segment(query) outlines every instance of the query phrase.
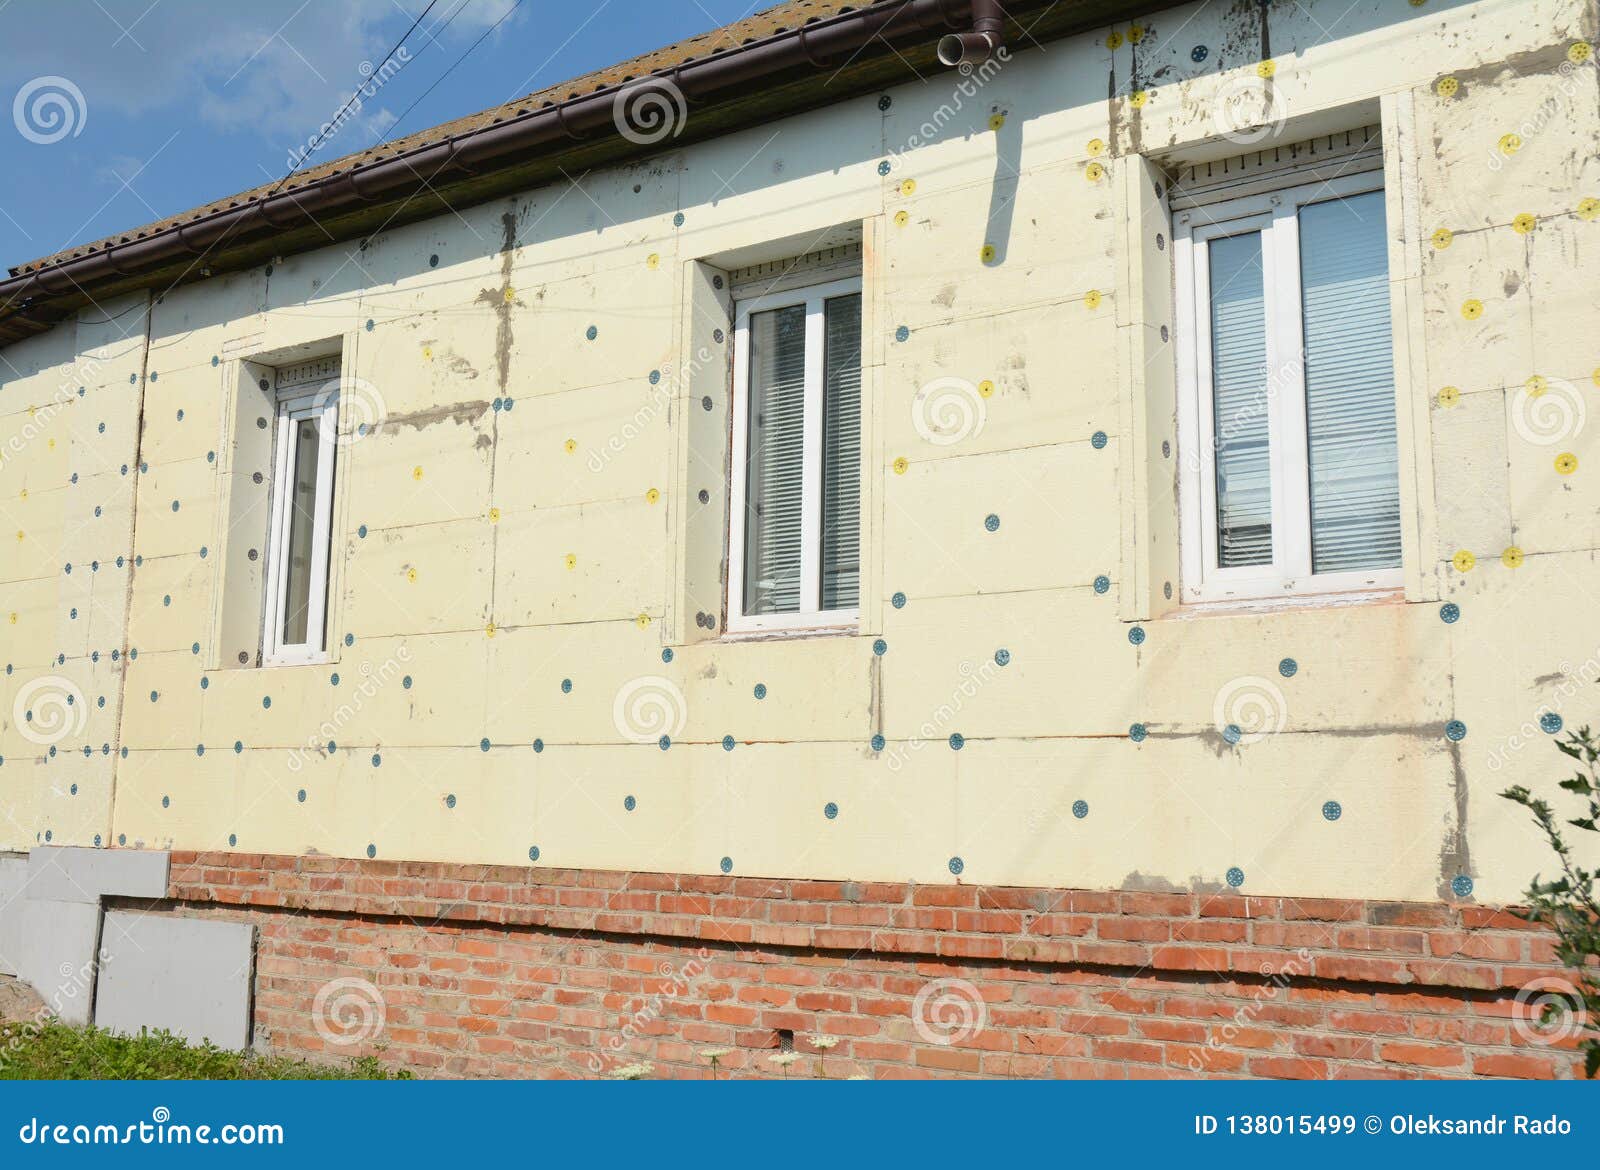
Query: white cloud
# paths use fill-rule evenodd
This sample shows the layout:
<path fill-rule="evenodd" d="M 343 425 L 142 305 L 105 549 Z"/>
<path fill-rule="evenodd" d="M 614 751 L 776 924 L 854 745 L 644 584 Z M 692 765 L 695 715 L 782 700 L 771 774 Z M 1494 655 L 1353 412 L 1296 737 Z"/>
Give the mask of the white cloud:
<path fill-rule="evenodd" d="M 54 73 L 71 79 L 83 90 L 90 109 L 125 115 L 153 114 L 170 107 L 196 112 L 205 123 L 226 131 L 247 129 L 283 138 L 286 147 L 305 143 L 365 79 L 362 63 L 374 70 L 427 2 L 422 0 L 352 0 L 257 0 L 219 5 L 213 0 L 97 0 L 88 4 L 12 4 L 0 10 L 0 92 L 9 93 L 34 76 Z M 404 69 L 387 83 L 398 87 L 384 104 L 400 108 L 450 64 L 466 44 L 505 15 L 516 0 L 440 0 L 406 43 L 412 61 L 427 72 L 408 79 Z M 393 121 L 392 113 L 368 108 L 359 121 L 361 135 L 345 126 L 333 154 L 361 148 Z"/>

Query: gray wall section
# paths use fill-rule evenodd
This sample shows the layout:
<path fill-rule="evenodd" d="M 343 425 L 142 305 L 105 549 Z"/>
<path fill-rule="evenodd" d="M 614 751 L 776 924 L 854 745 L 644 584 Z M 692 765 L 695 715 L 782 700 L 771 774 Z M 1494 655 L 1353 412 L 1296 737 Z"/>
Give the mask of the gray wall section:
<path fill-rule="evenodd" d="M 24 855 L 0 855 L 0 975 L 18 975 L 22 945 L 22 904 L 26 882 L 27 861 Z"/>
<path fill-rule="evenodd" d="M 81 1024 L 90 1022 L 96 974 L 96 954 L 101 928 L 101 898 L 107 895 L 160 898 L 166 896 L 170 857 L 166 852 L 41 846 L 24 857 L 12 855 L 0 860 L 0 971 L 14 967 L 16 975 L 32 986 L 53 1013 L 69 1023 Z"/>
<path fill-rule="evenodd" d="M 0 855 L 0 973 L 14 974 L 32 986 L 52 1013 L 73 1024 L 97 1023 L 131 1033 L 141 1027 L 166 1028 L 191 1040 L 209 1039 L 220 1046 L 242 1049 L 250 1040 L 253 927 L 124 911 L 102 912 L 102 900 L 109 896 L 164 900 L 168 890 L 170 859 L 165 851 L 40 847 L 25 855 Z"/>
<path fill-rule="evenodd" d="M 101 897 L 107 895 L 144 898 L 164 898 L 167 894 L 170 860 L 166 851 L 112 850 L 88 848 L 43 846 L 32 850 L 28 856 L 28 897 L 35 900 L 98 904 Z"/>
<path fill-rule="evenodd" d="M 99 905 L 42 901 L 26 897 L 20 901 L 22 942 L 18 976 L 30 984 L 54 1014 L 70 1024 L 89 1023 L 95 972 L 95 955 L 100 923 Z"/>
<path fill-rule="evenodd" d="M 205 1039 L 222 1048 L 241 1049 L 249 1045 L 254 928 L 250 925 L 117 910 L 106 912 L 101 946 L 102 956 L 95 1005 L 95 1023 L 101 1027 L 132 1034 L 142 1027 L 167 1030 L 196 1044 Z"/>

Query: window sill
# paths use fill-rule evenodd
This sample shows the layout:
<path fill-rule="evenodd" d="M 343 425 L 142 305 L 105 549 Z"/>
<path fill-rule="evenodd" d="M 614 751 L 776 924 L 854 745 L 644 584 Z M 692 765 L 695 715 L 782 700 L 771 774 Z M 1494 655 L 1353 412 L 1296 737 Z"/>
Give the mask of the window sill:
<path fill-rule="evenodd" d="M 1255 598 L 1185 602 L 1156 620 L 1197 620 L 1210 616 L 1295 611 L 1368 605 L 1405 604 L 1404 587 L 1388 587 L 1380 589 L 1357 590 L 1291 597 Z"/>
<path fill-rule="evenodd" d="M 783 641 L 824 637 L 859 636 L 862 632 L 857 624 L 789 628 L 726 631 L 716 639 L 721 643 L 734 643 L 772 641 Z"/>
<path fill-rule="evenodd" d="M 269 670 L 288 669 L 304 667 L 326 667 L 334 664 L 335 660 L 331 655 L 324 653 L 314 656 L 272 659 L 264 658 L 256 669 Z"/>

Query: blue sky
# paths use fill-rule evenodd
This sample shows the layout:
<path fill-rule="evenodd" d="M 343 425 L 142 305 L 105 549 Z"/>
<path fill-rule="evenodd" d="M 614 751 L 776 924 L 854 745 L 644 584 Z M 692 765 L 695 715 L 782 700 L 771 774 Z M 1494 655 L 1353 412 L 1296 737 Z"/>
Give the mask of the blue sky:
<path fill-rule="evenodd" d="M 0 96 L 12 117 L 0 123 L 0 269 L 116 232 L 282 177 L 295 151 L 307 145 L 422 14 L 429 0 L 0 0 Z M 377 93 L 309 161 L 321 162 L 479 110 L 745 16 L 775 0 L 435 0 Z"/>

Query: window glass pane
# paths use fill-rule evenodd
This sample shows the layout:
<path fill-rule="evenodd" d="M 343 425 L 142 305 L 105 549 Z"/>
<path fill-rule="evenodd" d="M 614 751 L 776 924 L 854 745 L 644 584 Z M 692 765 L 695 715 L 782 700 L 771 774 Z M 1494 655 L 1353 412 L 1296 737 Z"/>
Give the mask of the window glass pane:
<path fill-rule="evenodd" d="M 1312 567 L 1315 573 L 1397 567 L 1401 564 L 1397 442 L 1383 193 L 1374 192 L 1306 206 L 1299 213 L 1305 345 Z"/>
<path fill-rule="evenodd" d="M 316 524 L 316 500 L 321 446 L 318 419 L 313 417 L 292 422 L 289 474 L 289 527 L 283 572 L 284 616 L 280 644 L 300 646 L 308 642 L 308 632 L 316 635 L 312 640 L 319 649 L 322 643 L 322 630 L 308 631 L 312 578 L 313 543 Z"/>
<path fill-rule="evenodd" d="M 857 294 L 827 300 L 825 327 L 821 582 L 821 606 L 823 610 L 853 609 L 858 605 L 860 526 L 861 296 Z"/>
<path fill-rule="evenodd" d="M 1261 233 L 1251 233 L 1212 240 L 1208 245 L 1215 442 L 1218 567 L 1222 568 L 1272 563 L 1272 510 L 1269 439 L 1269 403 Z"/>
<path fill-rule="evenodd" d="M 745 514 L 744 614 L 795 613 L 800 609 L 806 308 L 803 304 L 750 315 L 748 326 L 750 394 Z"/>

